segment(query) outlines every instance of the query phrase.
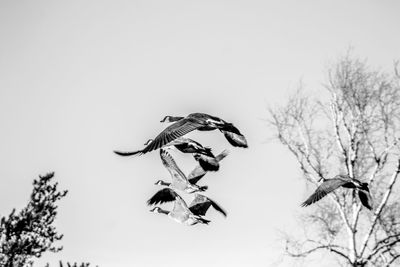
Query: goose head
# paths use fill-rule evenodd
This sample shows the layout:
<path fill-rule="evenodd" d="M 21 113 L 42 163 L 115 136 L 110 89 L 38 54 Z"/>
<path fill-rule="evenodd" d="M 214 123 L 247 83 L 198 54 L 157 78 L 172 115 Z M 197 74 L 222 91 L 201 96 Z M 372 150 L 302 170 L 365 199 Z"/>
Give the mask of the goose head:
<path fill-rule="evenodd" d="M 157 213 L 162 213 L 162 209 L 159 207 L 154 207 L 154 208 L 150 210 L 150 212 Z"/>
<path fill-rule="evenodd" d="M 171 183 L 167 183 L 162 180 L 158 180 L 155 184 L 156 185 L 165 186 L 169 186 L 170 184 Z"/>
<path fill-rule="evenodd" d="M 150 144 L 152 141 L 153 143 L 153 139 L 149 139 L 144 145 L 146 146 Z"/>
<path fill-rule="evenodd" d="M 154 208 L 150 210 L 150 212 L 164 214 L 168 215 L 169 213 L 169 211 L 164 210 L 159 207 L 154 207 Z"/>
<path fill-rule="evenodd" d="M 193 155 L 194 158 L 197 162 L 201 157 L 201 155 L 197 153 Z"/>
<path fill-rule="evenodd" d="M 183 118 L 184 117 L 179 117 L 167 115 L 167 116 L 164 117 L 160 122 L 164 123 L 168 123 L 175 122 Z"/>

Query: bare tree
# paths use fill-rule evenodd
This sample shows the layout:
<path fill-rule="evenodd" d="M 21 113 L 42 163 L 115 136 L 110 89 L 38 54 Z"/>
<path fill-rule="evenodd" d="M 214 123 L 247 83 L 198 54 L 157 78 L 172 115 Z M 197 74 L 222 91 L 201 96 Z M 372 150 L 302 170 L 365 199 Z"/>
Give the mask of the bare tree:
<path fill-rule="evenodd" d="M 63 248 L 54 245 L 53 243 L 61 239 L 62 235 L 58 234 L 53 223 L 57 213 L 57 207 L 56 203 L 62 198 L 66 196 L 67 191 L 58 191 L 58 183 L 54 183 L 52 180 L 54 173 L 50 173 L 44 176 L 39 176 L 39 180 L 34 180 L 33 185 L 33 190 L 31 194 L 29 203 L 18 214 L 14 209 L 8 217 L 2 217 L 0 223 L 0 266 L 11 267 L 32 266 L 32 257 L 40 257 L 44 252 L 48 251 L 57 252 Z"/>
<path fill-rule="evenodd" d="M 287 237 L 285 249 L 288 255 L 294 257 L 305 257 L 311 254 L 326 251 L 335 256 L 342 265 L 353 266 L 389 266 L 400 265 L 400 201 L 398 193 L 398 184 L 400 169 L 400 119 L 400 80 L 395 63 L 395 71 L 391 74 L 371 69 L 366 63 L 347 54 L 343 57 L 328 70 L 326 83 L 320 91 L 326 96 L 319 99 L 308 97 L 301 85 L 294 95 L 290 97 L 285 105 L 269 109 L 270 117 L 269 123 L 276 137 L 295 156 L 306 182 L 314 188 L 322 181 L 338 174 L 344 174 L 368 183 L 373 197 L 374 204 L 372 212 L 362 207 L 354 190 L 338 189 L 316 204 L 303 218 L 309 227 L 305 231 L 305 238 L 300 240 Z"/>

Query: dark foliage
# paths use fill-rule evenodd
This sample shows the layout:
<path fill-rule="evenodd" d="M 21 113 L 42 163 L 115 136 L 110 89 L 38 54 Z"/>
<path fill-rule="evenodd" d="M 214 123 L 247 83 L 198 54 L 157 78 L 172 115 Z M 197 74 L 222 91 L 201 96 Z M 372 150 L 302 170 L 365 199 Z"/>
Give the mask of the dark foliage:
<path fill-rule="evenodd" d="M 68 190 L 58 191 L 58 183 L 53 181 L 54 173 L 49 173 L 44 176 L 39 176 L 39 179 L 35 179 L 33 183 L 33 190 L 28 203 L 23 209 L 18 212 L 14 209 L 8 216 L 2 216 L 0 224 L 0 266 L 8 267 L 21 266 L 31 266 L 33 257 L 39 257 L 46 251 L 56 252 L 60 251 L 62 247 L 54 245 L 55 242 L 61 240 L 63 235 L 58 233 L 53 223 L 56 217 L 58 207 L 56 204 L 59 200 L 66 196 Z"/>
<path fill-rule="evenodd" d="M 63 263 L 61 260 L 59 263 L 59 267 L 90 267 L 90 263 L 79 263 L 79 264 L 75 262 L 76 263 L 69 263 L 71 262 Z M 48 265 L 47 263 L 45 267 L 50 267 L 49 263 Z M 96 267 L 98 267 L 97 264 Z"/>

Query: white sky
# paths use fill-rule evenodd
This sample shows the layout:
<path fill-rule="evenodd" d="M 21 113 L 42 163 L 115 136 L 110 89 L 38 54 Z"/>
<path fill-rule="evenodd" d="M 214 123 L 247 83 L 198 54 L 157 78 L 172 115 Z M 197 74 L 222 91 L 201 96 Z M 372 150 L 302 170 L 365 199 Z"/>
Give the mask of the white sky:
<path fill-rule="evenodd" d="M 193 266 L 292 266 L 290 261 L 281 261 L 277 229 L 297 232 L 296 219 L 303 210 L 298 206 L 307 194 L 301 179 L 296 163 L 287 151 L 277 143 L 264 143 L 270 133 L 261 119 L 267 116 L 266 103 L 281 103 L 300 78 L 317 93 L 324 76 L 323 67 L 352 45 L 358 55 L 365 57 L 375 66 L 390 67 L 394 59 L 400 59 L 399 11 L 400 3 L 396 1 L 126 1 L 0 1 L 0 189 L 0 214 L 5 215 L 14 207 L 21 208 L 27 202 L 33 177 L 54 170 L 61 187 L 71 192 L 59 205 L 58 230 L 65 235 L 61 243 L 65 249 L 57 254 L 47 253 L 38 262 L 41 267 L 46 262 L 56 263 L 59 259 L 73 261 L 88 261 L 101 267 L 122 266 L 187 266 L 188 262 Z M 250 148 L 246 150 L 231 147 L 219 132 L 192 133 L 190 137 L 213 147 L 216 154 L 228 147 L 232 153 L 221 164 L 221 171 L 207 175 L 202 182 L 210 187 L 208 194 L 229 212 L 227 219 L 211 210 L 209 217 L 213 222 L 208 226 L 185 227 L 159 215 L 148 212 L 145 202 L 158 188 L 153 184 L 157 179 L 169 177 L 156 152 L 135 158 L 121 158 L 111 152 L 115 149 L 137 149 L 164 128 L 158 121 L 165 115 L 186 115 L 193 112 L 206 112 L 234 123 L 247 137 Z M 174 154 L 182 167 L 187 173 L 196 164 L 189 155 Z M 321 266 L 321 261 L 312 261 L 306 266 Z"/>

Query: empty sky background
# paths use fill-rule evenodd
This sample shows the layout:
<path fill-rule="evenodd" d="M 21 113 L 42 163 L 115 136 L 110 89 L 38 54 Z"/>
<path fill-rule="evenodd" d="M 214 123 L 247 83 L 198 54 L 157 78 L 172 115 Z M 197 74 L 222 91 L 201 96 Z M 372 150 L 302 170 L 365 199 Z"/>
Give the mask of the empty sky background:
<path fill-rule="evenodd" d="M 70 193 L 60 204 L 56 226 L 64 236 L 62 253 L 45 253 L 36 266 L 43 266 L 47 261 L 56 266 L 59 259 L 67 261 L 88 261 L 101 267 L 122 266 L 219 266 L 292 266 L 291 261 L 281 260 L 278 230 L 300 232 L 296 219 L 305 210 L 298 206 L 309 193 L 302 182 L 296 162 L 278 142 L 265 142 L 270 133 L 262 119 L 267 117 L 266 104 L 282 103 L 300 79 L 311 89 L 318 93 L 324 80 L 324 67 L 352 46 L 357 56 L 368 57 L 370 65 L 389 69 L 394 59 L 400 59 L 399 1 L 207 1 L 4 1 L 0 2 L 0 215 L 7 215 L 13 207 L 22 208 L 28 200 L 33 178 L 54 170 L 61 189 L 68 189 Z M 150 213 L 145 201 L 159 189 L 153 184 L 157 179 L 169 177 L 156 152 L 133 158 L 121 158 L 111 152 L 115 149 L 127 150 L 142 148 L 143 143 L 163 129 L 159 121 L 165 115 L 186 115 L 193 112 L 206 112 L 234 123 L 248 137 L 249 149 L 232 148 L 218 131 L 189 134 L 192 138 L 213 147 L 215 154 L 228 147 L 231 153 L 221 164 L 221 171 L 206 176 L 200 183 L 209 185 L 209 195 L 229 212 L 227 219 L 210 210 L 211 225 L 188 227 L 176 223 L 162 215 Z M 178 163 L 186 173 L 196 165 L 191 156 L 175 153 Z M 309 261 L 306 266 L 323 266 L 319 258 Z"/>

